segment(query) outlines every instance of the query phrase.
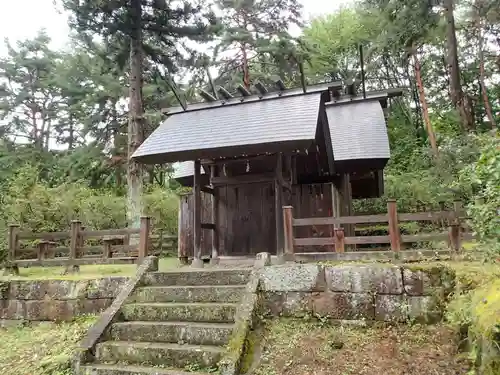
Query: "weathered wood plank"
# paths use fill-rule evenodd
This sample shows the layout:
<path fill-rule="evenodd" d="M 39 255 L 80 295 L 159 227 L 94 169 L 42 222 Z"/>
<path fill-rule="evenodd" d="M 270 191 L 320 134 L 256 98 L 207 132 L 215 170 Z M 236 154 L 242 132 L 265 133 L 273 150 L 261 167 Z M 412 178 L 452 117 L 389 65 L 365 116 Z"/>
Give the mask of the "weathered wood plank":
<path fill-rule="evenodd" d="M 52 232 L 44 232 L 38 233 L 26 231 L 22 231 L 17 234 L 18 240 L 34 240 L 39 239 L 53 241 L 61 240 L 70 238 L 70 231 Z"/>
<path fill-rule="evenodd" d="M 390 237 L 388 236 L 353 236 L 351 237 L 345 237 L 345 244 L 350 245 L 372 244 L 383 244 L 390 243 Z"/>
<path fill-rule="evenodd" d="M 331 245 L 335 245 L 335 240 L 334 238 L 324 237 L 319 237 L 317 238 L 296 238 L 294 241 L 294 245 L 297 246 L 320 246 Z"/>
<path fill-rule="evenodd" d="M 258 183 L 269 182 L 274 181 L 275 177 L 275 173 L 267 173 L 263 174 L 250 174 L 233 177 L 219 176 L 221 177 L 215 177 L 211 179 L 212 186 L 231 185 L 254 184 Z"/>
<path fill-rule="evenodd" d="M 294 219 L 294 226 L 298 227 L 299 226 L 326 225 L 338 226 L 344 224 L 350 224 L 373 223 L 388 223 L 388 218 L 386 214 L 381 214 L 379 215 L 372 215 L 350 216 L 336 218 L 332 217 L 314 217 L 310 218 Z"/>
<path fill-rule="evenodd" d="M 140 234 L 140 228 L 123 228 L 121 229 L 112 229 L 92 231 L 86 231 L 86 230 L 81 232 L 81 236 L 85 239 L 98 239 L 103 237 L 112 236 L 124 236 L 134 234 Z"/>
<path fill-rule="evenodd" d="M 448 220 L 452 220 L 455 216 L 454 212 L 448 211 L 440 211 L 436 212 L 430 212 L 408 213 L 398 214 L 398 219 L 400 222 L 417 221 L 431 221 Z"/>
<path fill-rule="evenodd" d="M 449 236 L 447 232 L 443 232 L 441 233 L 424 233 L 413 235 L 403 235 L 401 236 L 402 242 L 407 243 L 412 243 L 422 241 L 447 241 Z"/>
<path fill-rule="evenodd" d="M 80 258 L 72 260 L 68 258 L 59 257 L 61 258 L 46 259 L 42 260 L 18 260 L 14 262 L 20 267 L 57 267 L 71 265 L 82 265 L 105 264 L 133 264 L 137 263 L 137 257 L 130 257 L 108 258 L 110 259 L 90 257 L 86 258 Z"/>

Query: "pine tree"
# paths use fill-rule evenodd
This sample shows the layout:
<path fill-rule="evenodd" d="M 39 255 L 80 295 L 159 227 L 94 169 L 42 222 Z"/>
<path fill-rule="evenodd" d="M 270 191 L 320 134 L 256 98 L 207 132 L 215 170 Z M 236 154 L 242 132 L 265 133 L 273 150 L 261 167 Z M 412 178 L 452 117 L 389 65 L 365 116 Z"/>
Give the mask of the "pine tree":
<path fill-rule="evenodd" d="M 189 61 L 192 56 L 183 55 L 182 37 L 197 40 L 206 40 L 216 23 L 213 12 L 202 12 L 204 3 L 194 6 L 187 2 L 174 4 L 164 0 L 119 0 L 111 1 L 89 0 L 64 0 L 64 6 L 74 14 L 73 25 L 86 40 L 92 40 L 95 34 L 103 38 L 115 62 L 120 66 L 124 66 L 129 61 L 129 104 L 127 177 L 128 191 L 128 217 L 131 225 L 137 228 L 142 210 L 141 200 L 143 177 L 142 167 L 130 157 L 143 141 L 145 128 L 143 100 L 143 67 L 146 60 L 160 65 L 160 69 L 174 74 L 181 62 Z"/>
<path fill-rule="evenodd" d="M 291 49 L 293 39 L 287 30 L 292 26 L 301 24 L 301 6 L 298 0 L 218 0 L 216 3 L 223 13 L 221 20 L 224 30 L 222 35 L 215 49 L 215 54 L 219 67 L 217 83 L 225 86 L 232 87 L 242 82 L 246 89 L 250 87 L 251 82 L 267 78 L 272 74 L 277 72 L 286 55 L 288 59 L 292 53 L 286 49 Z"/>
<path fill-rule="evenodd" d="M 49 48 L 50 37 L 43 30 L 32 40 L 26 40 L 17 43 L 17 48 L 7 43 L 8 55 L 0 60 L 0 118 L 7 126 L 6 131 L 12 139 L 22 138 L 39 150 L 48 150 L 54 124 L 57 124 L 57 115 L 60 104 L 60 94 L 55 83 L 56 68 L 61 55 Z"/>

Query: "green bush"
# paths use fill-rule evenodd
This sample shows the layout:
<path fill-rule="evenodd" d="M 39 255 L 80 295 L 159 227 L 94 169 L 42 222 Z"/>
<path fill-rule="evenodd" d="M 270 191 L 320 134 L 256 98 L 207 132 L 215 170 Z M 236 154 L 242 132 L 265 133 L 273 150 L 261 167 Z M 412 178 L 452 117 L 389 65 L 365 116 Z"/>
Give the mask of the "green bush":
<path fill-rule="evenodd" d="M 126 197 L 118 196 L 111 191 L 102 189 L 90 189 L 86 183 L 66 183 L 55 187 L 51 187 L 39 181 L 37 168 L 30 166 L 24 166 L 16 171 L 0 192 L 3 209 L 0 214 L 0 260 L 5 257 L 7 244 L 7 228 L 9 223 L 18 223 L 23 230 L 39 232 L 68 230 L 72 220 L 78 219 L 89 229 L 105 229 L 122 228 L 127 225 L 126 214 Z M 153 228 L 173 234 L 177 234 L 178 202 L 178 197 L 173 191 L 167 188 L 158 187 L 147 191 L 144 195 L 144 213 L 152 217 Z"/>

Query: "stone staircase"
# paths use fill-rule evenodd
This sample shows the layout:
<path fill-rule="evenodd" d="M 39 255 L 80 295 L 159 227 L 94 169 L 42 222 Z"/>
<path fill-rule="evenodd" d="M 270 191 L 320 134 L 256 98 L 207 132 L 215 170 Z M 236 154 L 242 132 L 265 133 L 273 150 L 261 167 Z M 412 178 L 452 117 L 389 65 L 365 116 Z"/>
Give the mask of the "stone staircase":
<path fill-rule="evenodd" d="M 233 329 L 236 310 L 240 302 L 250 273 L 249 269 L 219 270 L 149 273 L 145 277 L 145 285 L 137 288 L 127 300 L 120 311 L 121 321 L 111 325 L 105 340 L 97 344 L 95 352 L 95 362 L 84 366 L 82 373 L 89 375 L 202 375 L 215 372 Z"/>

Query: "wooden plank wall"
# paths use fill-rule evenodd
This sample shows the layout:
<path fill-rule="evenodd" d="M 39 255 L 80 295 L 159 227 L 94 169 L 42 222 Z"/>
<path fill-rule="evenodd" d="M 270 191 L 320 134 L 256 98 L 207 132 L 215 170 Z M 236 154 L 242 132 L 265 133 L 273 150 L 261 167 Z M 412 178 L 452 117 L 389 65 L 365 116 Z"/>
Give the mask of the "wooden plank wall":
<path fill-rule="evenodd" d="M 273 184 L 267 183 L 222 187 L 217 189 L 220 195 L 219 221 L 220 239 L 219 256 L 253 256 L 258 253 L 264 251 L 275 253 L 275 224 L 274 195 Z M 292 193 L 292 204 L 294 208 L 294 218 L 322 217 L 331 215 L 332 200 L 330 184 L 314 184 L 312 185 L 294 185 Z M 193 255 L 192 212 L 192 195 L 182 196 L 180 205 L 179 246 L 181 254 Z M 296 228 L 296 237 L 332 237 L 329 226 L 308 227 Z M 209 194 L 202 193 L 202 223 L 210 223 L 211 198 Z M 209 255 L 211 250 L 211 242 L 212 230 L 202 230 L 202 255 Z M 318 251 L 318 247 L 304 247 L 301 252 Z M 324 251 L 333 251 L 329 247 L 325 246 Z"/>
<path fill-rule="evenodd" d="M 180 256 L 184 256 L 193 257 L 193 208 L 194 202 L 192 194 L 180 196 L 180 213 L 179 218 L 180 222 L 178 227 L 179 229 L 179 239 L 178 243 Z M 208 194 L 201 192 L 201 204 L 202 208 L 201 215 L 201 223 L 210 223 L 211 198 Z M 211 252 L 212 231 L 208 230 L 201 230 L 201 244 L 202 256 L 209 256 Z"/>
<path fill-rule="evenodd" d="M 331 184 L 311 184 L 309 185 L 294 185 L 292 200 L 293 214 L 295 218 L 327 217 L 332 215 L 332 195 Z M 319 225 L 315 226 L 294 228 L 294 233 L 296 238 L 327 237 L 333 237 L 333 230 L 332 226 Z M 300 248 L 300 252 L 309 252 L 334 251 L 334 247 L 330 246 L 305 246 Z"/>

